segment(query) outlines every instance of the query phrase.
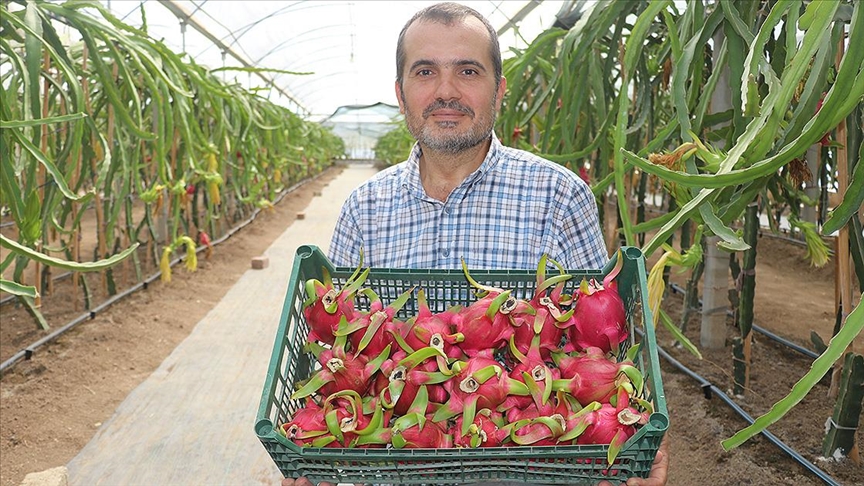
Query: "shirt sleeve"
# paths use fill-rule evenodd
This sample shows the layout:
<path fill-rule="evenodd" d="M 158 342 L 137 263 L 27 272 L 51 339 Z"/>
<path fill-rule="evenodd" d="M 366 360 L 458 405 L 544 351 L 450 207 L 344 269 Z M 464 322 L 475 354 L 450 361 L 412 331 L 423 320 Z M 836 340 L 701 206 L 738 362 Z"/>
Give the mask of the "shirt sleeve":
<path fill-rule="evenodd" d="M 575 192 L 569 200 L 570 202 L 566 209 L 561 233 L 562 259 L 561 263 L 571 269 L 601 269 L 607 262 L 609 257 L 601 229 L 596 199 L 588 186 L 580 180 L 577 184 Z"/>
<path fill-rule="evenodd" d="M 362 246 L 362 239 L 356 216 L 352 210 L 355 205 L 351 203 L 355 196 L 353 193 L 343 205 L 336 223 L 328 252 L 328 257 L 334 266 L 339 266 L 356 267 L 359 263 L 360 249 Z"/>

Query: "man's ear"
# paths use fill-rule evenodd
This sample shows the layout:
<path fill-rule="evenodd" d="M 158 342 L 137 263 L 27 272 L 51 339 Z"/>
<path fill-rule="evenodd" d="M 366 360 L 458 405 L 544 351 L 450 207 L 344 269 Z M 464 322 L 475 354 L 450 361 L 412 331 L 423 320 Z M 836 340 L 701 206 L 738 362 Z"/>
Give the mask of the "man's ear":
<path fill-rule="evenodd" d="M 499 83 L 497 91 L 497 102 L 496 111 L 500 112 L 501 107 L 504 95 L 506 92 L 506 84 L 507 86 L 506 77 L 502 76 Z"/>
<path fill-rule="evenodd" d="M 402 90 L 399 82 L 398 79 L 395 83 L 395 91 L 400 110 L 400 113 L 404 115 L 405 113 L 405 108 L 403 103 L 403 99 Z"/>

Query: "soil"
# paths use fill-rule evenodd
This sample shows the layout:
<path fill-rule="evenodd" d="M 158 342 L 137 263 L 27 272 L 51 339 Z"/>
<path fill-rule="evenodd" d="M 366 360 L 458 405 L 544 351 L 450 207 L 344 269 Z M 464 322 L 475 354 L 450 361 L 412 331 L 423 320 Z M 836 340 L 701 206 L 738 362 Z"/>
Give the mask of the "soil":
<path fill-rule="evenodd" d="M 168 286 L 157 280 L 83 322 L 55 341 L 37 349 L 32 358 L 15 364 L 0 379 L 0 486 L 19 486 L 26 474 L 65 465 L 82 449 L 128 394 L 149 376 L 249 267 L 250 258 L 262 254 L 307 205 L 312 196 L 341 171 L 336 166 L 288 194 L 272 211 L 261 212 L 254 221 L 215 247 L 212 258 L 199 257 L 199 270 L 193 273 L 176 266 Z M 699 384 L 661 359 L 671 426 L 667 433 L 672 453 L 668 485 L 814 485 L 824 483 L 762 435 L 729 452 L 724 452 L 719 443 L 748 424 L 718 397 L 706 398 Z M 811 349 L 810 336 L 813 330 L 827 343 L 834 327 L 835 273 L 833 261 L 821 269 L 809 266 L 803 245 L 764 235 L 758 242 L 755 324 L 801 346 Z M 768 429 L 782 441 L 843 485 L 864 484 L 864 468 L 848 459 L 840 462 L 822 460 L 821 443 L 834 400 L 827 398 L 828 376 L 785 417 Z M 735 401 L 754 418 L 769 410 L 809 368 L 813 360 L 757 333 L 754 338 L 749 389 Z M 665 350 L 721 390 L 730 394 L 732 361 L 730 347 L 714 350 L 701 349 L 703 360 L 672 344 L 671 335 L 658 325 L 658 342 Z M 4 361 L 44 335 L 23 308 L 3 304 L 0 331 L 0 361 Z M 44 297 L 41 310 L 54 330 L 82 314 L 81 302 L 76 310 L 69 279 L 57 281 L 51 294 Z M 669 293 L 662 306 L 677 323 L 683 302 L 681 293 Z M 685 334 L 699 346 L 699 314 L 691 317 Z M 98 276 L 89 280 L 97 299 L 103 299 Z M 688 276 L 672 274 L 672 280 L 683 287 Z M 737 333 L 730 318 L 727 327 L 730 340 Z M 859 445 L 864 439 L 864 427 L 856 433 Z M 854 347 L 860 353 L 864 343 L 860 336 Z M 147 267 L 146 276 L 156 271 Z"/>

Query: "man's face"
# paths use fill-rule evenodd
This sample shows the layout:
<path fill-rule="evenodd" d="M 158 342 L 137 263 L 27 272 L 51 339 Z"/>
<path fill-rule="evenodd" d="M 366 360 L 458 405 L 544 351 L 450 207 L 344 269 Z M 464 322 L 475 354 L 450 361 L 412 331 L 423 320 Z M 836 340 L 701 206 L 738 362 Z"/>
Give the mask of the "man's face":
<path fill-rule="evenodd" d="M 484 142 L 491 134 L 506 84 L 503 78 L 497 89 L 489 47 L 490 41 L 488 33 L 480 21 L 471 16 L 450 26 L 435 22 L 418 22 L 411 25 L 403 38 L 406 61 L 403 70 L 403 86 L 395 85 L 401 111 L 405 114 L 408 130 L 421 144 L 433 150 L 449 153 L 458 153 Z"/>

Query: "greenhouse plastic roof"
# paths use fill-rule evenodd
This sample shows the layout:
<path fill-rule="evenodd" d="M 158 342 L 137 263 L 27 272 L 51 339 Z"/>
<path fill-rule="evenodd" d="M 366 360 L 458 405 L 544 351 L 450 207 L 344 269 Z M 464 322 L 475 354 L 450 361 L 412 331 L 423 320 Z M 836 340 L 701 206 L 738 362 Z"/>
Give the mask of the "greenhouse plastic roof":
<path fill-rule="evenodd" d="M 114 15 L 128 24 L 140 27 L 144 17 L 149 34 L 177 52 L 185 52 L 198 63 L 211 68 L 251 66 L 290 72 L 297 74 L 273 71 L 257 74 L 239 71 L 221 72 L 227 81 L 232 77 L 248 88 L 269 87 L 259 92 L 275 103 L 286 106 L 309 119 L 319 121 L 336 114 L 341 106 L 380 107 L 378 111 L 389 112 L 384 106 L 398 104 L 394 92 L 396 39 L 404 23 L 418 10 L 436 1 L 254 1 L 180 0 L 138 1 L 102 0 Z M 559 11 L 572 9 L 572 1 L 498 1 L 461 1 L 485 15 L 497 30 L 508 29 L 501 36 L 502 50 L 506 58 L 511 47 L 525 48 L 543 29 L 552 26 Z M 365 110 L 365 117 L 376 112 Z"/>

